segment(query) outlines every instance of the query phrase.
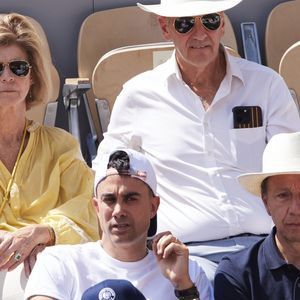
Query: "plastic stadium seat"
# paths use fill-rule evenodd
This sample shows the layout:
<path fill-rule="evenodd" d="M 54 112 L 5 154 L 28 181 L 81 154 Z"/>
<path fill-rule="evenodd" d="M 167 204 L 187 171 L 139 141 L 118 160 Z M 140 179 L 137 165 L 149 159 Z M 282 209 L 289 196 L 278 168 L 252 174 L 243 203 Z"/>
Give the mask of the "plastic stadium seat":
<path fill-rule="evenodd" d="M 300 76 L 300 41 L 298 41 L 287 49 L 283 56 L 282 56 L 279 67 L 279 72 L 286 82 L 297 105 L 299 111 L 300 99 L 300 80 L 299 82 Z"/>
<path fill-rule="evenodd" d="M 289 47 L 300 39 L 300 20 L 299 16 L 300 10 L 300 0 L 294 0 L 281 3 L 272 9 L 268 17 L 266 28 L 265 42 L 266 56 L 267 65 L 273 69 L 278 72 L 279 70 L 279 65 L 281 58 L 285 52 Z"/>

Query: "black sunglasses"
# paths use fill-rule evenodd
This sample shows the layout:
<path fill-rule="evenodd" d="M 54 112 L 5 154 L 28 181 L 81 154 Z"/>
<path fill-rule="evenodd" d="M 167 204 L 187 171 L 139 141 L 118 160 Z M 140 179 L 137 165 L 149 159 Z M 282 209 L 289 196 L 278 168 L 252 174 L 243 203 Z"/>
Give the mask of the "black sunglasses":
<path fill-rule="evenodd" d="M 204 28 L 208 30 L 216 30 L 220 27 L 221 23 L 221 18 L 220 14 L 216 13 L 212 13 L 214 14 L 209 14 L 201 16 L 191 17 L 180 17 L 175 19 L 174 22 L 174 27 L 177 32 L 183 34 L 185 34 L 191 31 L 195 25 L 196 21 L 196 18 L 199 18 Z"/>
<path fill-rule="evenodd" d="M 31 66 L 27 61 L 23 60 L 14 60 L 16 61 L 11 61 L 7 63 L 0 63 L 0 77 L 3 73 L 6 65 L 7 66 L 8 66 L 12 73 L 16 75 L 16 76 L 23 77 L 27 75 L 28 74 L 31 67 Z"/>

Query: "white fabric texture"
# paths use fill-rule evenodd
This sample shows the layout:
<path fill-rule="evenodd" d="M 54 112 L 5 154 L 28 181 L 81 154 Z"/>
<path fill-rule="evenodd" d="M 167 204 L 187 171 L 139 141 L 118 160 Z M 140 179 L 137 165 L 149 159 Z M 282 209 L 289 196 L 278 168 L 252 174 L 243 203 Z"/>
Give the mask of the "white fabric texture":
<path fill-rule="evenodd" d="M 25 300 L 34 295 L 46 295 L 61 300 L 80 300 L 83 293 L 86 289 L 106 279 L 124 279 L 128 280 L 143 293 L 147 300 L 155 300 L 159 299 L 172 300 L 176 300 L 173 287 L 170 281 L 163 277 L 157 264 L 156 259 L 151 251 L 142 260 L 135 262 L 121 262 L 109 256 L 102 248 L 99 241 L 84 244 L 74 245 L 60 245 L 46 248 L 40 255 L 28 281 L 25 292 Z M 189 270 L 191 278 L 199 290 L 201 300 L 206 300 L 213 299 L 211 286 L 200 266 L 195 261 L 190 261 L 189 266 Z"/>
<path fill-rule="evenodd" d="M 245 191 L 238 183 L 236 177 L 244 172 L 260 172 L 262 154 L 268 140 L 276 133 L 300 131 L 300 121 L 296 106 L 283 79 L 271 69 L 243 59 L 226 54 L 227 69 L 224 77 L 209 109 L 205 111 L 198 96 L 183 82 L 174 55 L 168 61 L 152 70 L 138 75 L 125 84 L 115 103 L 108 129 L 98 149 L 98 154 L 93 163 L 93 168 L 97 167 L 97 161 L 103 153 L 109 153 L 115 148 L 128 147 L 142 152 L 152 161 L 157 175 L 157 192 L 161 199 L 161 204 L 158 211 L 158 232 L 169 230 L 183 242 L 216 240 L 243 233 L 261 234 L 271 232 L 272 222 L 265 209 L 261 200 Z M 255 128 L 234 129 L 232 108 L 236 106 L 261 106 L 264 126 Z"/>

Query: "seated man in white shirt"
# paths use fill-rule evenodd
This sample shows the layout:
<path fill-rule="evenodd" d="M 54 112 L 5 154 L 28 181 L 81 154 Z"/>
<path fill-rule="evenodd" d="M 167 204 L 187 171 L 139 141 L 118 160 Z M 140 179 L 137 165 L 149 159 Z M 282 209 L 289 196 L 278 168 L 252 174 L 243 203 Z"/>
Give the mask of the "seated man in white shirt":
<path fill-rule="evenodd" d="M 196 262 L 189 260 L 188 248 L 169 232 L 159 233 L 151 240 L 153 251 L 147 250 L 147 235 L 151 237 L 156 230 L 156 215 L 160 200 L 156 193 L 156 178 L 154 170 L 151 164 L 144 155 L 133 150 L 115 151 L 110 155 L 103 155 L 95 173 L 95 195 L 93 202 L 102 232 L 102 241 L 77 245 L 69 245 L 49 247 L 39 256 L 28 281 L 25 292 L 25 299 L 38 300 L 54 299 L 73 300 L 88 299 L 94 299 L 93 295 L 102 295 L 100 299 L 115 299 L 106 297 L 120 292 L 124 286 L 132 293 L 137 293 L 139 298 L 125 298 L 129 299 L 146 299 L 151 300 L 163 299 L 167 300 L 180 299 L 194 299 L 209 300 L 213 299 L 211 286 L 204 272 Z M 102 282 L 108 279 L 116 279 L 121 280 L 116 291 L 116 282 Z M 134 285 L 134 290 L 130 284 Z"/>
<path fill-rule="evenodd" d="M 300 131 L 300 120 L 296 106 L 284 81 L 277 73 L 266 67 L 229 54 L 219 42 L 224 33 L 224 11 L 238 4 L 242 0 L 161 0 L 161 4 L 153 5 L 138 5 L 143 9 L 157 15 L 163 34 L 166 39 L 174 42 L 175 48 L 174 54 L 169 60 L 150 71 L 138 75 L 125 84 L 113 107 L 110 123 L 98 150 L 98 156 L 93 163 L 94 169 L 103 154 L 117 148 L 132 148 L 145 154 L 153 163 L 158 179 L 158 193 L 161 198 L 160 212 L 158 216 L 158 231 L 169 230 L 182 241 L 188 244 L 191 254 L 210 259 L 210 268 L 206 270 L 211 279 L 217 264 L 224 254 L 241 249 L 255 242 L 271 230 L 272 222 L 259 198 L 246 192 L 236 181 L 237 176 L 246 172 L 256 172 L 261 170 L 261 159 L 264 148 L 272 136 L 277 133 Z"/>

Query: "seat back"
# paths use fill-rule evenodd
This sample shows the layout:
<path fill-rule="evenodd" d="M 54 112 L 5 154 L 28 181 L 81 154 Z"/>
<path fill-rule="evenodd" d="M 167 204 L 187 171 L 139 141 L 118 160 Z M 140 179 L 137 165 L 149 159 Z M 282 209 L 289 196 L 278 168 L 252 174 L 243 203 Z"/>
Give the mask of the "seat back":
<path fill-rule="evenodd" d="M 226 14 L 224 14 L 225 18 L 225 31 L 224 35 L 221 40 L 222 44 L 234 50 L 233 52 L 235 56 L 237 53 L 239 57 L 239 53 L 236 39 L 235 34 L 233 27 L 229 18 Z"/>
<path fill-rule="evenodd" d="M 300 80 L 299 82 L 300 76 L 300 41 L 298 41 L 287 49 L 282 58 L 279 65 L 279 72 L 286 82 L 297 105 L 299 111 L 300 103 Z"/>
<path fill-rule="evenodd" d="M 136 75 L 152 68 L 168 59 L 171 55 L 174 49 L 173 43 L 161 42 L 162 43 L 157 43 L 137 45 L 118 48 L 108 52 L 99 60 L 94 70 L 92 77 L 92 86 L 95 99 L 96 97 L 97 114 L 101 124 L 101 128 L 103 133 L 107 131 L 107 127 L 110 119 L 110 112 L 111 112 L 116 98 L 121 91 L 123 84 L 131 78 Z"/>
<path fill-rule="evenodd" d="M 36 30 L 42 41 L 42 53 L 45 59 L 48 66 L 47 69 L 50 70 L 49 94 L 48 99 L 46 103 L 42 103 L 38 105 L 33 107 L 27 111 L 27 118 L 34 120 L 42 124 L 48 122 L 45 122 L 45 114 L 47 107 L 50 102 L 55 102 L 58 98 L 60 86 L 60 81 L 58 73 L 55 67 L 52 62 L 48 41 L 44 31 L 41 25 L 34 19 L 30 17 L 27 17 Z M 5 14 L 0 14 L 0 18 L 4 18 Z M 49 120 L 49 125 L 53 122 Z"/>
<path fill-rule="evenodd" d="M 106 53 L 114 49 L 139 44 L 144 44 L 161 42 L 165 41 L 155 15 L 146 12 L 135 6 L 125 7 L 96 12 L 88 16 L 83 22 L 79 33 L 77 58 L 78 62 L 78 77 L 87 78 L 92 81 L 92 73 L 99 59 Z M 226 22 L 225 34 L 222 41 L 225 45 L 229 46 L 237 51 L 237 45 L 235 35 L 230 21 L 226 15 Z M 96 129 L 98 137 L 102 136 L 102 131 L 100 127 L 98 116 L 94 102 L 95 96 L 92 91 L 87 92 L 89 106 Z"/>
<path fill-rule="evenodd" d="M 121 91 L 123 84 L 131 78 L 136 75 L 152 68 L 169 58 L 174 49 L 173 43 L 164 42 L 159 43 L 145 44 L 118 48 L 106 53 L 98 62 L 94 70 L 92 77 L 92 86 L 94 94 L 97 99 L 104 99 L 108 101 L 110 111 L 111 111 L 115 100 L 117 96 Z"/>
<path fill-rule="evenodd" d="M 268 17 L 266 28 L 265 40 L 266 58 L 267 65 L 273 69 L 278 72 L 280 60 L 285 51 L 294 43 L 300 39 L 300 20 L 299 16 L 300 10 L 300 0 L 291 0 L 293 1 L 284 2 L 280 4 L 273 8 Z"/>
<path fill-rule="evenodd" d="M 60 80 L 58 72 L 52 61 L 50 49 L 46 35 L 41 25 L 34 18 L 28 17 L 34 27 L 37 31 L 42 41 L 42 53 L 48 65 L 48 69 L 50 70 L 49 95 L 47 102 L 41 104 L 33 107 L 27 111 L 27 117 L 34 120 L 39 122 L 42 124 L 50 125 L 54 126 L 56 112 L 57 102 L 56 102 L 58 98 L 60 89 Z M 48 121 L 50 114 L 54 114 L 51 121 Z M 48 108 L 48 114 L 45 113 Z"/>
<path fill-rule="evenodd" d="M 85 77 L 91 79 L 93 70 L 99 59 L 106 53 L 116 48 L 130 45 L 157 42 L 164 40 L 159 27 L 154 16 L 143 11 L 135 6 L 131 7 L 125 7 L 96 12 L 88 16 L 81 25 L 78 42 L 78 51 L 77 55 L 78 63 L 78 73 L 79 77 Z"/>

